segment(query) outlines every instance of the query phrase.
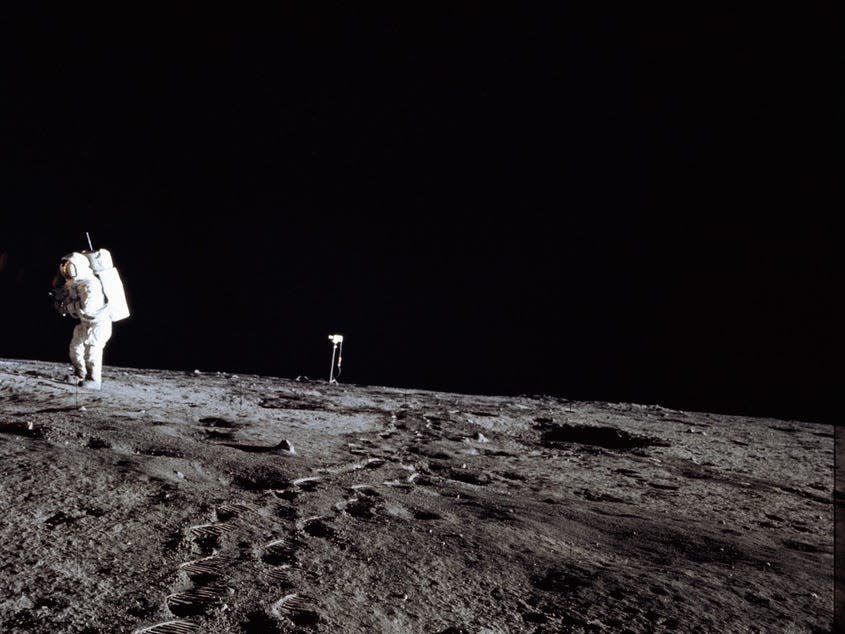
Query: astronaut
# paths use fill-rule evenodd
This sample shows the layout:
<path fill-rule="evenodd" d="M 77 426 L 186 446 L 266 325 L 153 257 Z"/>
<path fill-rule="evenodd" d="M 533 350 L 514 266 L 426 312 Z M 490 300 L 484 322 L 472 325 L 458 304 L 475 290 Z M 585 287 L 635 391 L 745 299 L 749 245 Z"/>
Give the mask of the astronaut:
<path fill-rule="evenodd" d="M 69 348 L 69 355 L 74 372 L 67 377 L 68 382 L 88 389 L 100 390 L 102 381 L 102 361 L 104 348 L 112 333 L 112 320 L 101 282 L 92 269 L 88 257 L 77 251 L 63 257 L 59 266 L 59 272 L 65 281 L 60 290 L 61 304 L 62 310 L 80 322 L 75 326 Z"/>

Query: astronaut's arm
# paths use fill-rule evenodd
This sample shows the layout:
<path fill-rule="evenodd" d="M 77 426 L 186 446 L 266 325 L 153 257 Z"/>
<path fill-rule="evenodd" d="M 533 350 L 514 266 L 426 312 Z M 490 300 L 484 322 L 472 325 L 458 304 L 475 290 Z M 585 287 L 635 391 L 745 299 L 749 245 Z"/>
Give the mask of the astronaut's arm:
<path fill-rule="evenodd" d="M 105 304 L 105 297 L 99 285 L 99 281 L 94 281 L 89 283 L 82 283 L 77 286 L 78 303 L 75 307 L 80 316 L 91 318 L 98 314 L 103 308 Z"/>
<path fill-rule="evenodd" d="M 77 293 L 78 299 L 74 307 L 79 316 L 89 315 L 96 309 L 95 302 L 96 299 L 90 288 L 87 284 L 79 284 Z"/>

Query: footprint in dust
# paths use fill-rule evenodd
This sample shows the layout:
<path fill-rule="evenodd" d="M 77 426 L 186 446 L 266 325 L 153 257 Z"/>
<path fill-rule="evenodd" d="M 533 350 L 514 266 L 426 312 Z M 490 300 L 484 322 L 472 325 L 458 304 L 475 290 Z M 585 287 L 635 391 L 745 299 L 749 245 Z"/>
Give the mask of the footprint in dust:
<path fill-rule="evenodd" d="M 234 440 L 234 431 L 239 427 L 236 423 L 217 417 L 204 417 L 197 421 L 204 427 L 200 427 L 202 432 L 208 440 Z"/>
<path fill-rule="evenodd" d="M 327 516 L 315 516 L 302 521 L 299 527 L 302 531 L 313 537 L 328 538 L 332 537 L 336 534 L 334 529 L 328 522 L 332 519 Z"/>
<path fill-rule="evenodd" d="M 660 482 L 654 481 L 650 481 L 646 483 L 650 487 L 663 490 L 674 491 L 680 489 L 680 486 L 670 483 Z"/>
<path fill-rule="evenodd" d="M 165 602 L 169 611 L 177 617 L 183 617 L 200 615 L 222 604 L 224 598 L 234 592 L 225 585 L 208 585 L 170 594 L 166 597 Z"/>
<path fill-rule="evenodd" d="M 233 443 L 227 442 L 219 444 L 250 453 L 264 453 L 287 454 L 294 455 L 296 452 L 292 444 L 288 441 L 284 439 L 275 445 L 269 446 L 262 446 L 248 445 L 240 443 Z"/>
<path fill-rule="evenodd" d="M 348 488 L 352 491 L 357 494 L 361 494 L 368 497 L 379 497 L 380 495 L 376 488 L 371 485 L 367 484 L 355 484 Z"/>
<path fill-rule="evenodd" d="M 293 520 L 297 517 L 298 513 L 296 507 L 289 505 L 277 505 L 273 511 L 276 517 L 285 520 Z"/>
<path fill-rule="evenodd" d="M 295 499 L 304 492 L 309 492 L 318 489 L 322 482 L 322 478 L 318 477 L 301 477 L 290 482 L 290 486 L 282 488 L 270 488 L 269 490 L 278 498 L 290 501 Z"/>
<path fill-rule="evenodd" d="M 492 480 L 491 476 L 484 472 L 476 472 L 464 469 L 452 468 L 448 468 L 445 474 L 447 478 L 458 481 L 479 486 L 489 485 Z"/>
<path fill-rule="evenodd" d="M 248 503 L 225 503 L 215 508 L 215 516 L 218 521 L 224 522 L 237 517 L 245 513 L 253 512 L 257 512 L 257 508 Z"/>
<path fill-rule="evenodd" d="M 310 596 L 294 593 L 285 596 L 274 604 L 271 609 L 271 613 L 278 618 L 285 617 L 295 624 L 300 626 L 316 624 L 319 620 L 319 615 L 316 608 L 316 602 Z"/>
<path fill-rule="evenodd" d="M 255 610 L 246 615 L 247 620 L 242 623 L 240 631 L 243 634 L 272 634 L 282 632 L 274 619 L 262 611 Z"/>
<path fill-rule="evenodd" d="M 421 520 L 439 520 L 443 517 L 438 513 L 422 509 L 413 509 L 412 512 L 414 519 Z"/>
<path fill-rule="evenodd" d="M 190 634 L 198 632 L 199 626 L 191 622 L 176 620 L 172 620 L 139 629 L 134 630 L 132 634 Z"/>
<path fill-rule="evenodd" d="M 386 464 L 386 460 L 379 458 L 369 458 L 363 462 L 360 466 L 360 468 L 365 469 L 376 469 Z"/>
<path fill-rule="evenodd" d="M 335 507 L 338 511 L 347 513 L 349 515 L 361 519 L 372 519 L 375 515 L 374 511 L 377 504 L 377 500 L 369 496 L 361 495 L 363 496 L 354 496 L 335 505 Z"/>
<path fill-rule="evenodd" d="M 278 539 L 265 545 L 261 557 L 262 561 L 272 566 L 276 566 L 289 565 L 294 563 L 296 559 L 295 551 L 296 551 L 298 544 L 290 540 L 282 539 Z"/>
<path fill-rule="evenodd" d="M 283 564 L 278 566 L 273 566 L 267 569 L 265 575 L 275 583 L 277 587 L 284 588 L 289 588 L 294 586 L 294 582 L 293 578 L 296 570 L 292 564 Z"/>
<path fill-rule="evenodd" d="M 235 593 L 232 589 L 220 582 L 228 563 L 227 559 L 213 555 L 179 565 L 179 572 L 184 574 L 193 587 L 170 594 L 165 599 L 165 604 L 170 613 L 178 617 L 188 617 L 203 614 L 221 605 L 225 597 Z M 207 526 L 199 527 L 207 531 Z"/>
<path fill-rule="evenodd" d="M 322 479 L 319 477 L 304 477 L 293 480 L 292 483 L 293 487 L 301 491 L 312 491 L 317 489 Z"/>
<path fill-rule="evenodd" d="M 220 537 L 233 531 L 235 527 L 231 525 L 223 523 L 213 523 L 209 524 L 196 525 L 189 527 L 189 532 L 190 540 L 195 550 L 202 554 L 210 554 L 217 550 L 220 546 Z"/>
<path fill-rule="evenodd" d="M 415 485 L 430 486 L 434 484 L 434 481 L 432 477 L 423 474 L 419 472 L 415 471 L 408 476 L 407 482 Z"/>
<path fill-rule="evenodd" d="M 215 582 L 221 578 L 224 574 L 224 570 L 228 563 L 227 560 L 217 556 L 211 556 L 183 563 L 179 566 L 179 570 L 185 574 L 192 583 L 203 584 Z"/>

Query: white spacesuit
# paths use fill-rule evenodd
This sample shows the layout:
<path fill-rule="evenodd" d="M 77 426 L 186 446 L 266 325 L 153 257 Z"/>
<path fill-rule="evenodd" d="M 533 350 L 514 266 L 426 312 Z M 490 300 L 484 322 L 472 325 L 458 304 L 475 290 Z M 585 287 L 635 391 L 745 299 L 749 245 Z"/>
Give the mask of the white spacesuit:
<path fill-rule="evenodd" d="M 63 257 L 58 269 L 65 280 L 63 288 L 63 309 L 71 316 L 80 320 L 73 330 L 73 334 L 69 347 L 69 356 L 75 372 L 67 378 L 71 383 L 90 389 L 100 389 L 102 380 L 102 360 L 104 348 L 112 333 L 112 320 L 101 282 L 92 269 L 88 257 L 80 253 L 75 252 Z"/>

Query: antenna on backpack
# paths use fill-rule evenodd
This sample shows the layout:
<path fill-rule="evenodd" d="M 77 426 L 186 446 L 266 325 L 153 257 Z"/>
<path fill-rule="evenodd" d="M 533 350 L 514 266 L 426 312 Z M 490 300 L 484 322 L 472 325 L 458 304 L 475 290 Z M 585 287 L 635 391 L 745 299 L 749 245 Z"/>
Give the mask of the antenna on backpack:
<path fill-rule="evenodd" d="M 93 248 L 90 237 L 88 232 L 86 231 L 85 233 L 87 241 L 89 245 L 89 250 L 93 252 L 94 251 Z"/>

